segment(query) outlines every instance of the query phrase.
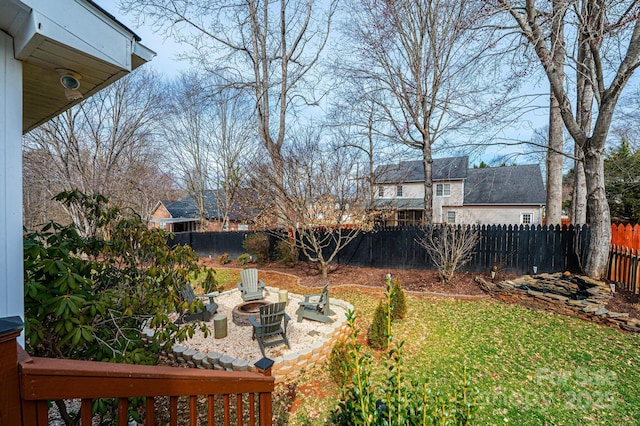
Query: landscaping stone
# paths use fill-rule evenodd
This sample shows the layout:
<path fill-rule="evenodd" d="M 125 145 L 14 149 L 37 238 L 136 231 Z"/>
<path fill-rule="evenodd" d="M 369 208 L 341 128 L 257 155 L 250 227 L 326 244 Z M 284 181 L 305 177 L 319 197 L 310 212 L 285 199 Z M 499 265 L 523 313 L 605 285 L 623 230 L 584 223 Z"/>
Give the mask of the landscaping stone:
<path fill-rule="evenodd" d="M 560 314 L 569 315 L 606 324 L 633 332 L 640 332 L 640 320 L 628 318 L 628 313 L 621 313 L 611 312 L 605 308 L 606 303 L 613 297 L 609 285 L 592 279 L 567 273 L 558 274 L 541 274 L 534 276 L 524 276 L 514 280 L 495 283 L 486 280 L 481 277 L 476 277 L 475 280 L 479 287 L 493 297 L 506 303 L 519 303 L 532 308 L 549 310 Z"/>

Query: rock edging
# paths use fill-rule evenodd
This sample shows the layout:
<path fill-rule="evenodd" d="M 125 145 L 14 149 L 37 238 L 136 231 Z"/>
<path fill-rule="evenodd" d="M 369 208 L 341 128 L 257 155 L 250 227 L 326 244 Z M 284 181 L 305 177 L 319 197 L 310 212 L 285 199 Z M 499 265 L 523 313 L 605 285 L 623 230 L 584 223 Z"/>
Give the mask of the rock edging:
<path fill-rule="evenodd" d="M 633 318 L 629 318 L 629 314 L 609 311 L 605 306 L 612 297 L 612 289 L 608 284 L 582 276 L 571 275 L 567 276 L 561 273 L 555 274 L 541 274 L 533 276 L 527 275 L 514 280 L 508 280 L 495 283 L 488 281 L 481 277 L 474 277 L 475 282 L 486 292 L 496 299 L 509 303 L 517 303 L 529 307 L 546 310 L 603 324 L 631 332 L 640 333 L 640 320 Z M 584 296 L 580 300 L 570 296 L 572 292 L 579 290 Z"/>
<path fill-rule="evenodd" d="M 318 336 L 318 341 L 298 352 L 291 352 L 273 359 L 274 363 L 271 370 L 271 374 L 277 382 L 300 375 L 304 370 L 312 368 L 321 364 L 327 359 L 335 343 L 347 337 L 349 333 L 349 329 L 346 319 L 339 317 L 328 329 Z M 246 360 L 236 358 L 217 352 L 201 353 L 195 349 L 186 347 L 182 345 L 174 345 L 171 350 L 164 353 L 168 358 L 192 368 L 211 369 L 218 370 L 259 372 L 254 364 Z M 331 305 L 340 306 L 346 311 L 353 310 L 354 306 L 343 300 L 330 298 Z M 154 340 L 154 330 L 145 326 L 141 333 L 143 341 L 148 343 Z M 302 301 L 302 296 L 289 293 L 290 300 L 298 298 Z"/>

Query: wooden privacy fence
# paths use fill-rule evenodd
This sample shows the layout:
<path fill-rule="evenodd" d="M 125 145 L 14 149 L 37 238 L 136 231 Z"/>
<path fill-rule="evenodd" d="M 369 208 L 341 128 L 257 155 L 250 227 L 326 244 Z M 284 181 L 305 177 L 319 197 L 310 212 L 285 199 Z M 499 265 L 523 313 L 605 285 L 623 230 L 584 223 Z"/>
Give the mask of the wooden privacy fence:
<path fill-rule="evenodd" d="M 526 274 L 548 272 L 548 273 L 565 271 L 580 272 L 585 260 L 589 242 L 590 231 L 587 226 L 545 226 L 501 225 L 458 226 L 458 230 L 472 228 L 479 236 L 472 258 L 463 269 L 472 272 L 487 272 L 494 266 L 508 273 Z M 433 269 L 434 265 L 425 249 L 417 241 L 425 234 L 425 227 L 394 227 L 377 229 L 372 232 L 362 233 L 340 252 L 336 259 L 337 263 L 357 266 L 402 269 Z"/>
<path fill-rule="evenodd" d="M 586 226 L 551 226 L 483 225 L 473 227 L 478 231 L 479 237 L 472 260 L 465 266 L 466 270 L 473 272 L 486 272 L 495 265 L 505 272 L 520 274 L 532 274 L 535 266 L 536 272 L 580 272 L 588 251 L 590 229 Z M 424 235 L 424 227 L 384 227 L 361 233 L 337 255 L 334 263 L 355 266 L 397 269 L 431 269 L 435 267 L 425 249 L 418 244 L 417 239 Z M 247 251 L 241 246 L 245 237 L 251 233 L 245 232 L 177 233 L 171 244 L 181 243 L 190 245 L 201 256 L 218 256 L 225 252 L 235 257 Z M 276 247 L 272 237 L 272 246 Z M 268 231 L 272 234 L 278 231 Z"/>
<path fill-rule="evenodd" d="M 609 259 L 608 278 L 617 283 L 623 288 L 637 294 L 640 292 L 640 224 L 633 225 L 613 224 Z"/>

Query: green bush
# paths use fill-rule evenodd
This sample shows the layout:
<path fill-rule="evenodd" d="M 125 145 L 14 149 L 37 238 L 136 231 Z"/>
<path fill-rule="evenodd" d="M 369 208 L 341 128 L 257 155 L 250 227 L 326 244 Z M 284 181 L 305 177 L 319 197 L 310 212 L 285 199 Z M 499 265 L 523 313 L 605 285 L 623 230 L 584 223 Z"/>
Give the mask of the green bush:
<path fill-rule="evenodd" d="M 246 250 L 253 254 L 256 259 L 257 263 L 266 263 L 269 259 L 270 243 L 269 236 L 264 233 L 255 233 L 246 237 L 242 245 Z"/>
<path fill-rule="evenodd" d="M 372 367 L 372 356 L 364 351 L 358 341 L 359 330 L 355 328 L 356 315 L 351 310 L 347 314 L 347 322 L 351 331 L 346 346 L 346 358 L 349 365 L 344 367 L 350 371 L 351 379 L 343 381 L 339 403 L 331 413 L 331 423 L 342 426 L 353 425 L 382 426 L 419 425 L 472 425 L 478 407 L 477 400 L 478 390 L 469 388 L 466 370 L 462 374 L 461 385 L 445 391 L 428 387 L 426 378 L 409 381 L 403 362 L 403 341 L 391 348 L 383 362 L 383 371 L 388 371 L 388 376 L 379 380 L 379 387 L 374 386 Z M 391 323 L 387 321 L 388 327 L 388 343 L 390 346 L 393 339 Z M 385 295 L 388 302 L 391 297 L 391 287 L 388 281 Z M 389 302 L 387 305 L 387 319 L 391 315 Z M 381 300 L 377 310 L 385 306 Z"/>
<path fill-rule="evenodd" d="M 250 254 L 246 253 L 244 253 L 237 258 L 237 259 L 240 266 L 243 266 L 251 262 L 252 259 Z"/>
<path fill-rule="evenodd" d="M 407 312 L 407 305 L 406 296 L 399 280 L 397 278 L 393 283 L 391 294 L 391 316 L 392 320 L 405 319 Z"/>
<path fill-rule="evenodd" d="M 388 319 L 387 316 L 387 309 L 382 301 L 380 301 L 374 312 L 373 320 L 369 330 L 368 337 L 369 345 L 373 348 L 380 350 L 388 348 L 387 343 L 388 343 L 387 328 Z"/>
<path fill-rule="evenodd" d="M 328 361 L 328 368 L 330 376 L 335 383 L 342 386 L 346 380 L 350 379 L 351 375 L 352 375 L 351 364 L 349 357 L 349 353 L 346 342 L 341 340 L 335 343 L 331 351 Z"/>
<path fill-rule="evenodd" d="M 277 253 L 278 253 L 280 258 L 283 262 L 286 267 L 293 267 L 297 264 L 299 256 L 299 252 L 298 248 L 293 245 L 288 241 L 284 240 L 279 240 L 276 246 Z"/>
<path fill-rule="evenodd" d="M 224 253 L 219 256 L 218 255 L 218 260 L 219 264 L 224 265 L 229 263 L 230 261 L 230 257 L 228 253 Z"/>
<path fill-rule="evenodd" d="M 57 198 L 68 204 L 94 212 L 96 234 L 82 239 L 73 225 L 48 224 L 41 231 L 28 233 L 24 236 L 25 294 L 25 326 L 26 348 L 31 355 L 37 356 L 145 364 L 154 364 L 157 358 L 157 346 L 144 347 L 139 331 L 146 325 L 157 329 L 156 337 L 167 346 L 184 339 L 202 324 L 190 324 L 179 326 L 169 320 L 169 313 L 175 310 L 195 309 L 197 302 L 190 306 L 180 298 L 180 292 L 191 277 L 197 277 L 206 272 L 196 264 L 198 257 L 189 246 L 168 247 L 166 233 L 158 228 L 148 229 L 138 217 L 123 217 L 117 209 L 106 209 L 108 200 L 100 196 L 87 196 L 76 191 L 60 194 Z M 100 236 L 107 232 L 109 236 L 108 240 Z"/>

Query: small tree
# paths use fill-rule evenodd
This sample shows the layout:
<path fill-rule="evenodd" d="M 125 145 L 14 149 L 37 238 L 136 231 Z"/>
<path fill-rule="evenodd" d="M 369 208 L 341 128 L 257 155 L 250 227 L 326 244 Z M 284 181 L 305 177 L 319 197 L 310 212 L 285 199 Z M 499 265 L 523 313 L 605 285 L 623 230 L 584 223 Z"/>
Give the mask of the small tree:
<path fill-rule="evenodd" d="M 254 174 L 252 181 L 261 197 L 264 211 L 271 210 L 286 232 L 279 231 L 274 233 L 275 237 L 286 240 L 297 247 L 308 261 L 317 265 L 322 274 L 326 279 L 331 264 L 342 250 L 362 232 L 372 229 L 373 218 L 368 204 L 357 198 L 355 179 L 358 166 L 357 157 L 343 153 L 337 156 L 335 149 L 324 142 L 320 130 L 308 129 L 305 133 L 293 134 L 291 144 L 284 149 L 285 155 L 280 172 L 266 164 L 257 165 L 251 169 Z M 274 194 L 281 194 L 277 197 L 281 205 L 274 206 Z"/>
<path fill-rule="evenodd" d="M 391 294 L 391 317 L 393 320 L 406 318 L 407 311 L 407 307 L 406 296 L 399 280 L 397 278 L 393 283 Z"/>
<path fill-rule="evenodd" d="M 387 313 L 387 309 L 382 301 L 380 301 L 374 312 L 372 323 L 369 329 L 368 338 L 370 346 L 376 349 L 387 349 Z"/>
<path fill-rule="evenodd" d="M 438 226 L 440 227 L 433 226 L 425 227 L 423 236 L 417 239 L 416 242 L 426 250 L 438 271 L 440 279 L 443 284 L 448 284 L 453 277 L 455 272 L 466 263 L 470 261 L 479 238 L 478 230 L 473 227 L 464 227 L 449 225 Z"/>

